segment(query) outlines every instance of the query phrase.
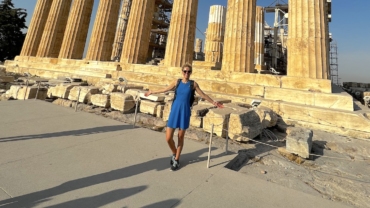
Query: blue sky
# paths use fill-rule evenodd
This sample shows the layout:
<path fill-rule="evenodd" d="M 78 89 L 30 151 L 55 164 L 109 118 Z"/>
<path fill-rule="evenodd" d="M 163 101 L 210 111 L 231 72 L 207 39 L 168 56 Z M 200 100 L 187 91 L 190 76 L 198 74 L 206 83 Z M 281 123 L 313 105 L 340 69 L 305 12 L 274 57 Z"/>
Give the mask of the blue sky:
<path fill-rule="evenodd" d="M 346 0 L 332 0 L 332 20 L 330 24 L 330 31 L 332 34 L 338 45 L 338 61 L 339 77 L 341 78 L 341 82 L 351 81 L 358 82 L 365 82 L 370 83 L 370 29 L 368 21 L 370 20 L 370 14 L 368 10 L 370 7 L 370 0 L 358 0 L 354 1 Z M 209 7 L 212 5 L 222 5 L 227 6 L 227 0 L 199 0 L 199 4 L 197 22 L 197 28 L 202 31 L 205 31 L 208 23 Z M 28 11 L 27 24 L 28 26 L 37 0 L 13 0 L 15 7 L 24 8 Z M 277 1 L 275 0 L 257 0 L 257 5 L 262 6 L 268 6 Z M 204 39 L 204 36 L 197 30 L 197 38 Z M 94 13 L 96 12 L 99 0 L 95 0 Z M 269 25 L 272 25 L 270 18 L 266 17 Z M 90 32 L 91 32 L 93 21 L 91 21 Z M 92 19 L 93 20 L 95 16 L 93 14 Z M 283 1 L 288 2 L 288 0 Z"/>

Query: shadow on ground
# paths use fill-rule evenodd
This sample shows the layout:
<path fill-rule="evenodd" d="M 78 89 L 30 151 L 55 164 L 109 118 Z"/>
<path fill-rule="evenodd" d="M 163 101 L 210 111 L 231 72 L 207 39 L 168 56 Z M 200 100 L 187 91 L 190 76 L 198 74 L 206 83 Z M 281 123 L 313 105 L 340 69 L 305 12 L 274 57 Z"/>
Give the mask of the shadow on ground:
<path fill-rule="evenodd" d="M 0 142 L 10 142 L 27 140 L 34 139 L 38 139 L 53 138 L 67 136 L 80 136 L 110 132 L 132 129 L 132 126 L 126 125 L 118 125 L 114 126 L 107 126 L 82 129 L 67 131 L 58 132 L 41 134 L 30 135 L 20 136 L 8 137 L 0 138 Z"/>
<path fill-rule="evenodd" d="M 31 193 L 0 201 L 0 207 L 7 207 L 11 208 L 26 207 L 30 208 L 37 206 L 42 203 L 51 200 L 53 197 L 67 193 L 72 191 L 81 189 L 100 184 L 134 176 L 149 171 L 154 170 L 161 171 L 169 168 L 169 157 L 168 157 L 151 160 L 143 163 L 130 166 L 90 176 L 69 181 L 52 188 L 47 189 Z M 118 189 L 118 190 L 111 191 L 100 195 L 73 200 L 49 207 L 99 207 L 128 197 L 141 192 L 149 187 L 144 186 L 139 187 Z M 203 154 L 208 151 L 208 147 L 195 152 L 182 155 L 181 159 L 184 161 L 204 161 L 208 157 L 199 157 Z M 171 199 L 147 206 L 148 207 L 171 207 L 179 202 L 179 200 Z M 214 158 L 224 156 L 224 153 L 211 157 Z"/>

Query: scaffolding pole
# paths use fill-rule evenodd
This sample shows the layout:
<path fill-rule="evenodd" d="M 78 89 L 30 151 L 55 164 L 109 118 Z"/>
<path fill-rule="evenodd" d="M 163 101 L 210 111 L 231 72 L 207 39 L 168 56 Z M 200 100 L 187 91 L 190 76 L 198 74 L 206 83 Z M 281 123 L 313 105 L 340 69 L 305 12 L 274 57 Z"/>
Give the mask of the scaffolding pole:
<path fill-rule="evenodd" d="M 330 44 L 330 67 L 331 79 L 333 84 L 340 85 L 339 79 L 338 62 L 338 51 L 337 42 L 333 40 L 332 41 Z"/>

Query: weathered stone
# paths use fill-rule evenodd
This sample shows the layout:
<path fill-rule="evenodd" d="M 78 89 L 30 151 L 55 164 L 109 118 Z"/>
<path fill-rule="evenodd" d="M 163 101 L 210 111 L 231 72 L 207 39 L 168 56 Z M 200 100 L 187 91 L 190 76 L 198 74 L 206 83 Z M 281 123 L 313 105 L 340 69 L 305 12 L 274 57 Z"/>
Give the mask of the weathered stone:
<path fill-rule="evenodd" d="M 5 76 L 6 75 L 5 68 L 0 67 L 0 76 Z"/>
<path fill-rule="evenodd" d="M 94 0 L 81 0 L 77 1 L 73 1 L 66 27 L 66 29 L 61 48 L 59 58 L 68 59 L 82 59 L 89 27 L 89 25 L 93 8 Z"/>
<path fill-rule="evenodd" d="M 202 119 L 204 118 L 193 116 L 193 114 L 190 118 L 190 126 L 200 128 L 202 127 Z"/>
<path fill-rule="evenodd" d="M 120 14 L 117 28 L 116 32 L 115 41 L 114 39 L 113 49 L 112 53 L 111 60 L 118 61 L 118 59 L 121 55 L 122 47 L 122 43 L 121 43 L 124 38 L 126 34 L 128 22 L 127 20 L 129 17 L 130 12 L 131 8 L 131 0 L 123 0 L 121 7 L 121 10 Z"/>
<path fill-rule="evenodd" d="M 286 150 L 287 149 L 283 147 L 279 147 L 277 150 L 280 155 L 281 153 L 281 155 L 289 160 L 298 164 L 303 164 L 301 163 L 305 162 L 305 159 L 301 158 L 302 157 L 297 156 Z"/>
<path fill-rule="evenodd" d="M 54 101 L 53 100 L 53 104 L 54 104 L 66 107 L 72 107 L 73 101 L 64 99 L 59 99 L 61 98 L 57 99 Z"/>
<path fill-rule="evenodd" d="M 323 79 L 317 79 L 301 77 L 296 77 L 282 76 L 281 79 L 281 88 L 293 89 L 298 90 L 314 92 L 332 93 L 332 85 L 331 80 Z"/>
<path fill-rule="evenodd" d="M 145 113 L 156 116 L 157 111 L 157 107 L 161 104 L 158 102 L 154 102 L 146 100 L 141 100 L 140 105 L 140 112 Z"/>
<path fill-rule="evenodd" d="M 13 98 L 9 96 L 10 95 L 3 93 L 5 94 L 1 94 L 0 97 L 0 101 L 5 101 L 13 99 Z"/>
<path fill-rule="evenodd" d="M 221 137 L 226 137 L 226 131 L 230 116 L 230 114 L 235 111 L 234 110 L 229 108 L 224 108 L 220 109 L 216 108 L 217 109 L 210 109 L 206 116 L 204 117 L 203 118 L 203 129 L 207 132 L 211 132 L 211 126 L 213 123 L 214 127 L 214 134 L 215 134 Z"/>
<path fill-rule="evenodd" d="M 218 5 L 214 5 L 210 7 L 208 27 L 206 34 L 206 42 L 204 52 L 205 50 L 205 61 L 208 62 L 222 62 L 223 46 L 224 37 L 226 20 L 226 9 L 224 6 Z"/>
<path fill-rule="evenodd" d="M 120 85 L 117 87 L 117 91 L 120 92 L 125 92 L 125 94 L 127 90 L 133 90 L 138 91 L 136 90 L 142 91 L 144 87 L 143 86 L 133 85 L 129 85 L 123 86 L 125 85 Z"/>
<path fill-rule="evenodd" d="M 13 82 L 14 82 L 14 77 L 12 76 L 0 76 L 0 82 L 6 83 Z"/>
<path fill-rule="evenodd" d="M 110 107 L 110 95 L 100 94 L 95 94 L 91 96 L 91 101 L 93 105 L 101 107 L 108 108 Z"/>
<path fill-rule="evenodd" d="M 67 84 L 61 84 L 54 87 L 49 88 L 47 95 L 48 97 L 53 98 L 51 97 L 56 97 L 64 99 L 68 99 L 69 94 L 72 88 L 76 86 L 75 85 Z"/>
<path fill-rule="evenodd" d="M 230 103 L 231 103 L 231 100 L 229 99 L 218 98 L 214 98 L 213 100 L 223 104 Z M 207 105 L 214 106 L 214 105 L 206 100 L 199 100 L 198 103 L 200 105 Z"/>
<path fill-rule="evenodd" d="M 113 108 L 113 109 L 125 112 L 129 112 L 131 110 L 135 107 L 135 102 L 133 96 L 128 94 L 120 93 L 112 93 L 111 96 L 111 108 Z"/>
<path fill-rule="evenodd" d="M 152 94 L 146 97 L 144 92 L 142 92 L 138 95 L 140 95 L 140 98 L 150 100 L 156 102 L 163 102 L 165 99 L 165 95 L 157 94 Z"/>
<path fill-rule="evenodd" d="M 163 118 L 162 116 L 163 121 L 168 121 L 168 120 L 172 106 L 172 103 L 174 102 L 170 101 L 166 103 L 163 111 Z"/>
<path fill-rule="evenodd" d="M 109 92 L 109 93 L 113 92 L 117 92 L 117 88 L 118 86 L 117 84 L 113 84 L 109 83 L 110 84 L 104 84 L 101 89 L 103 91 Z"/>
<path fill-rule="evenodd" d="M 38 49 L 36 56 L 39 57 L 48 57 L 57 58 L 59 55 L 67 23 L 69 11 L 71 6 L 72 0 L 55 0 L 52 4 L 50 10 L 46 23 Z"/>
<path fill-rule="evenodd" d="M 165 102 L 172 101 L 174 98 L 174 96 L 172 96 L 166 95 L 164 101 Z"/>
<path fill-rule="evenodd" d="M 353 111 L 353 98 L 346 93 L 340 94 L 336 94 L 316 92 L 303 92 L 298 90 L 274 88 L 266 87 L 264 99 L 277 100 L 282 100 L 287 102 L 291 102 L 301 104 L 321 107 L 332 108 Z"/>
<path fill-rule="evenodd" d="M 260 118 L 260 123 L 261 123 L 263 128 L 272 127 L 276 125 L 277 123 L 278 117 L 276 113 L 274 113 L 272 109 L 263 106 L 259 106 L 259 107 L 255 109 L 256 112 Z"/>
<path fill-rule="evenodd" d="M 163 117 L 163 113 L 165 105 L 163 104 L 161 104 L 157 106 L 157 108 L 156 117 L 161 118 Z"/>
<path fill-rule="evenodd" d="M 149 0 L 142 0 L 138 1 L 132 1 L 130 16 L 137 16 L 141 18 L 129 18 L 127 29 L 125 36 L 125 40 L 123 46 L 121 58 L 120 62 L 125 63 L 140 64 L 144 64 L 147 60 L 152 24 L 153 16 L 155 8 L 155 1 Z"/>
<path fill-rule="evenodd" d="M 296 154 L 304 158 L 309 158 L 312 146 L 312 140 L 313 134 L 312 130 L 309 130 L 297 127 L 289 127 L 287 131 L 286 144 L 286 150 L 289 152 Z"/>
<path fill-rule="evenodd" d="M 226 17 L 226 25 L 224 39 L 223 57 L 222 66 L 222 71 L 243 72 L 254 72 L 254 52 L 255 32 L 256 4 L 256 0 L 228 0 L 227 12 Z"/>
<path fill-rule="evenodd" d="M 45 88 L 39 88 L 39 91 L 38 88 L 39 87 L 33 86 L 31 87 L 23 87 L 20 89 L 19 90 L 17 95 L 17 99 L 20 100 L 28 99 L 32 99 L 36 98 L 36 93 L 37 95 L 37 99 L 44 100 L 46 99 L 47 95 L 47 89 Z M 38 91 L 38 93 L 36 92 Z"/>
<path fill-rule="evenodd" d="M 263 7 L 257 6 L 256 9 L 256 16 L 255 35 L 255 52 L 254 56 L 255 62 L 255 69 L 260 73 L 265 67 L 264 57 L 265 35 L 264 29 L 265 23 L 265 12 Z"/>
<path fill-rule="evenodd" d="M 298 122 L 307 123 L 304 125 L 310 128 L 321 129 L 325 131 L 329 131 L 335 133 L 345 134 L 349 136 L 349 134 L 352 130 L 365 132 L 369 132 L 370 123 L 370 119 L 365 117 L 362 112 L 341 111 L 337 111 L 329 109 L 317 108 L 311 107 L 307 107 L 296 105 L 289 103 L 281 103 L 279 113 L 284 120 L 285 121 L 290 120 L 294 120 Z M 366 139 L 370 138 L 369 136 L 365 137 L 357 137 Z"/>
<path fill-rule="evenodd" d="M 241 135 L 243 136 L 241 137 L 242 139 L 246 138 L 247 139 L 242 141 L 249 141 L 249 139 L 252 139 L 258 136 L 262 133 L 263 129 L 264 129 L 261 123 L 256 123 L 248 126 L 243 126 L 243 133 Z"/>
<path fill-rule="evenodd" d="M 329 34 L 328 25 L 327 2 L 325 1 L 317 0 L 307 1 L 303 4 L 301 0 L 289 0 L 289 27 L 287 76 L 292 77 L 304 77 L 316 79 L 330 79 L 329 66 Z"/>
<path fill-rule="evenodd" d="M 91 36 L 89 45 L 86 56 L 86 60 L 105 61 L 110 60 L 111 53 L 112 51 L 115 33 L 116 28 L 118 20 L 119 11 L 121 2 L 120 0 L 111 0 L 109 1 L 99 1 L 99 4 Z"/>
<path fill-rule="evenodd" d="M 198 0 L 188 0 L 184 1 L 174 1 L 172 12 L 171 21 L 171 26 L 169 30 L 167 41 L 164 63 L 167 66 L 180 67 L 186 63 L 192 63 L 193 57 L 194 41 L 195 37 L 197 13 L 198 7 Z M 181 51 L 180 54 L 177 52 Z"/>
<path fill-rule="evenodd" d="M 174 97 L 175 93 L 174 91 L 170 91 L 166 93 L 168 94 L 166 95 Z"/>
<path fill-rule="evenodd" d="M 248 104 L 235 102 L 236 103 L 232 102 L 234 103 L 226 103 L 225 102 L 224 107 L 230 108 L 236 110 L 242 111 L 247 110 L 252 108 L 252 106 Z"/>
<path fill-rule="evenodd" d="M 8 96 L 14 99 L 17 99 L 18 94 L 20 90 L 22 87 L 22 86 L 13 85 L 13 86 L 10 87 L 10 88 L 6 93 Z"/>
<path fill-rule="evenodd" d="M 240 135 L 245 132 L 246 136 L 253 139 L 255 136 L 260 134 L 262 130 L 262 127 L 259 115 L 258 116 L 257 112 L 252 109 L 248 109 L 240 111 L 235 111 L 230 114 L 229 127 L 229 135 L 231 139 L 236 138 Z"/>
<path fill-rule="evenodd" d="M 68 99 L 73 101 L 77 101 L 77 100 L 82 103 L 91 103 L 91 95 L 100 93 L 99 92 L 99 90 L 97 87 L 91 86 L 76 86 L 71 89 L 69 94 Z"/>
<path fill-rule="evenodd" d="M 125 91 L 125 94 L 129 94 L 130 95 L 134 97 L 132 98 L 135 98 L 139 96 L 140 98 L 140 94 L 143 93 L 144 93 L 144 91 L 133 89 L 129 89 Z"/>
<path fill-rule="evenodd" d="M 191 111 L 191 115 L 197 117 L 203 117 L 208 113 L 210 109 L 215 108 L 216 108 L 216 107 L 208 105 L 200 104 L 197 105 L 192 107 Z"/>
<path fill-rule="evenodd" d="M 23 44 L 22 50 L 20 54 L 22 56 L 35 56 L 39 47 L 42 36 L 46 23 L 48 20 L 48 15 L 53 1 L 47 0 L 39 0 L 36 4 L 31 21 L 28 27 L 27 33 Z"/>

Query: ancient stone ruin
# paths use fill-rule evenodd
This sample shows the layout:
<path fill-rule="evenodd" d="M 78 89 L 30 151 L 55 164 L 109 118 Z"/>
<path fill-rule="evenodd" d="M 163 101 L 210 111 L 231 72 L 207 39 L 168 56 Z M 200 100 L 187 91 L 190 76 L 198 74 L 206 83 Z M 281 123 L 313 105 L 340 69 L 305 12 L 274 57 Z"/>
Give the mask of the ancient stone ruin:
<path fill-rule="evenodd" d="M 264 62 L 264 8 L 256 6 L 256 0 L 228 0 L 227 8 L 217 5 L 211 7 L 203 54 L 201 40 L 195 41 L 196 23 L 198 8 L 198 0 L 123 0 L 100 1 L 90 41 L 86 43 L 87 34 L 94 0 L 73 1 L 69 0 L 38 0 L 21 54 L 13 60 L 6 61 L 0 75 L 0 81 L 7 92 L 2 95 L 3 99 L 54 99 L 59 98 L 130 113 L 134 112 L 137 105 L 139 111 L 166 120 L 169 114 L 173 93 L 154 95 L 148 98 L 143 96 L 145 90 L 162 88 L 181 76 L 180 67 L 186 63 L 191 63 L 193 67 L 192 77 L 208 95 L 225 104 L 225 109 L 217 109 L 200 99 L 193 108 L 191 125 L 209 132 L 211 124 L 223 124 L 215 128 L 215 134 L 225 138 L 224 127 L 230 126 L 229 137 L 234 140 L 245 141 L 260 134 L 262 129 L 276 125 L 278 119 L 287 124 L 322 130 L 352 137 L 366 139 L 370 138 L 370 123 L 368 111 L 355 109 L 353 97 L 340 88 L 333 86 L 330 79 L 329 60 L 329 22 L 328 13 L 331 9 L 330 1 L 312 0 L 302 5 L 300 0 L 290 0 L 288 9 L 289 17 L 289 32 L 286 40 L 287 52 L 287 75 L 267 74 L 262 73 L 267 67 Z M 369 104 L 368 85 L 361 95 L 365 103 Z M 261 105 L 255 109 L 250 106 L 253 100 L 261 100 Z M 87 56 L 83 58 L 85 44 L 88 44 Z M 347 84 L 347 88 L 362 87 L 354 84 Z M 24 76 L 15 80 L 11 73 Z M 38 80 L 34 77 L 40 77 L 47 80 Z M 122 83 L 118 78 L 125 78 Z"/>

